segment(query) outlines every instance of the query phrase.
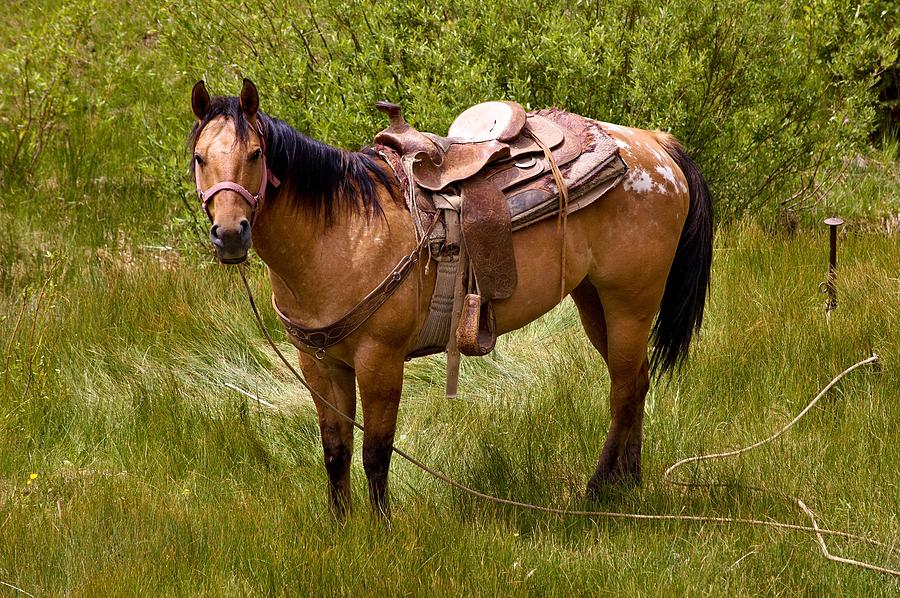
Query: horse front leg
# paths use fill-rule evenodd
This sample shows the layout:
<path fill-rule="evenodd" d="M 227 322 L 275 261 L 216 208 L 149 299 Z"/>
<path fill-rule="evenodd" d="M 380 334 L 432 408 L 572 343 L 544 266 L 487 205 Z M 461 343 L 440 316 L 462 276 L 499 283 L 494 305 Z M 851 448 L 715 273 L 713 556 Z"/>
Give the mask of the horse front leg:
<path fill-rule="evenodd" d="M 388 475 L 396 426 L 398 408 L 402 389 L 404 361 L 403 356 L 381 347 L 376 347 L 364 352 L 357 361 L 356 369 L 361 398 L 365 429 L 363 441 L 363 465 L 368 480 L 370 504 L 373 513 L 380 517 L 390 517 L 388 494 Z"/>
<path fill-rule="evenodd" d="M 318 415 L 325 467 L 327 472 L 330 503 L 333 513 L 342 518 L 351 507 L 350 481 L 350 467 L 353 449 L 353 425 L 318 398 L 312 396 Z M 351 419 L 355 418 L 356 404 L 354 369 L 341 364 L 327 363 L 300 352 L 300 363 L 303 373 L 311 387 L 332 405 Z"/>

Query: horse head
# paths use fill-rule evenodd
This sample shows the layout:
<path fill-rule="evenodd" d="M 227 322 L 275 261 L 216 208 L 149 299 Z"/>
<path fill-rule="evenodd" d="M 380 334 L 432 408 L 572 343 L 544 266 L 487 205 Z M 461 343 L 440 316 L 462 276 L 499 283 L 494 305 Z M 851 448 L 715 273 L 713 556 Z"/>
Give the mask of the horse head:
<path fill-rule="evenodd" d="M 191 100 L 193 113 L 197 119 L 190 138 L 193 155 L 193 169 L 198 196 L 211 223 L 210 238 L 222 263 L 239 263 L 245 261 L 251 242 L 251 228 L 260 202 L 264 200 L 267 183 L 278 184 L 266 166 L 265 139 L 262 123 L 258 117 L 259 99 L 257 88 L 249 79 L 244 79 L 240 97 L 221 97 L 211 98 L 202 79 L 193 87 Z"/>

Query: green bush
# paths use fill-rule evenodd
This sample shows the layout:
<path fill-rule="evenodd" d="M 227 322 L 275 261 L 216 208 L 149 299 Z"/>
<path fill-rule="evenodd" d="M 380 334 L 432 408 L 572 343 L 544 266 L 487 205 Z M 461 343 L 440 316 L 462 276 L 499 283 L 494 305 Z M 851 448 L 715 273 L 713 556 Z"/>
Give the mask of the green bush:
<path fill-rule="evenodd" d="M 28 179 L 32 176 L 44 151 L 54 140 L 78 102 L 71 88 L 87 60 L 91 49 L 92 25 L 97 12 L 86 2 L 84 6 L 68 6 L 56 11 L 51 20 L 39 21 L 39 26 L 12 42 L 0 54 L 0 76 L 4 82 L 0 95 L 0 181 Z"/>
<path fill-rule="evenodd" d="M 762 208 L 776 209 L 780 202 L 812 188 L 811 181 L 866 140 L 875 119 L 872 82 L 893 31 L 883 29 L 874 8 L 826 0 L 792 11 L 775 2 L 747 3 L 741 1 L 652 3 L 617 0 L 602 3 L 496 2 L 465 0 L 443 4 L 315 1 L 302 7 L 232 1 L 172 8 L 165 32 L 166 45 L 186 71 L 209 80 L 214 91 L 233 94 L 240 74 L 253 78 L 260 85 L 266 109 L 329 143 L 362 146 L 385 123 L 372 104 L 383 97 L 402 103 L 415 126 L 443 132 L 454 115 L 477 100 L 514 99 L 530 107 L 557 106 L 603 120 L 671 131 L 685 143 L 712 185 L 720 215 L 727 219 Z"/>
<path fill-rule="evenodd" d="M 19 7 L 9 32 L 0 34 L 0 73 L 8 83 L 0 91 L 0 185 L 9 199 L 38 184 L 47 195 L 61 195 L 77 214 L 103 214 L 110 228 L 168 223 L 165 242 L 195 233 L 183 142 L 191 122 L 187 98 L 193 81 L 205 77 L 214 93 L 236 93 L 241 76 L 253 77 L 262 91 L 264 109 L 323 141 L 352 148 L 366 144 L 385 123 L 373 102 L 387 98 L 402 104 L 410 121 L 424 130 L 444 131 L 455 114 L 473 103 L 489 99 L 514 99 L 533 109 L 553 105 L 609 122 L 670 131 L 683 141 L 711 183 L 720 220 L 824 202 L 820 184 L 862 150 L 886 109 L 878 99 L 886 72 L 897 64 L 897 6 L 884 0 L 858 4 L 834 0 L 814 0 L 803 5 L 735 0 L 655 3 L 627 0 L 600 2 L 483 2 L 465 0 L 443 3 L 314 0 L 308 3 L 182 2 L 159 0 L 138 8 L 118 0 L 44 1 Z"/>
<path fill-rule="evenodd" d="M 900 123 L 900 33 L 900 4 L 891 0 L 877 0 L 850 5 L 840 10 L 833 0 L 820 0 L 807 5 L 806 12 L 809 19 L 818 24 L 815 31 L 818 38 L 815 44 L 819 49 L 819 59 L 828 63 L 836 79 L 843 81 L 862 81 L 869 85 L 875 102 L 876 115 L 872 138 L 878 140 L 884 137 L 896 137 Z M 847 16 L 852 11 L 852 19 Z"/>
<path fill-rule="evenodd" d="M 134 7 L 119 0 L 46 0 L 20 4 L 7 31 L 0 33 L 0 75 L 7 84 L 0 87 L 0 185 L 3 213 L 15 222 L 9 242 L 27 247 L 42 244 L 34 240 L 52 231 L 48 237 L 91 247 L 117 242 L 120 231 L 127 230 L 129 236 L 167 242 L 178 240 L 168 231 L 188 228 L 190 217 L 172 220 L 173 209 L 189 190 L 182 147 L 189 111 L 184 109 L 181 75 L 158 43 L 157 16 L 161 2 Z M 0 255 L 0 274 L 6 273 Z"/>

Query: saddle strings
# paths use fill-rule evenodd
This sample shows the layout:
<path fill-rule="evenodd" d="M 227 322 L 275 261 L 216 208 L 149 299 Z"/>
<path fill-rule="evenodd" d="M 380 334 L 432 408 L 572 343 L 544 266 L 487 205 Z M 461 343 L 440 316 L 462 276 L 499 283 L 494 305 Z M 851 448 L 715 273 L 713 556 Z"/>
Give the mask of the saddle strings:
<path fill-rule="evenodd" d="M 548 161 L 559 192 L 559 211 L 557 227 L 561 232 L 561 256 L 560 260 L 561 264 L 560 279 L 560 302 L 565 298 L 566 294 L 565 284 L 566 264 L 566 245 L 567 217 L 569 201 L 568 187 L 565 181 L 549 147 L 536 135 L 527 126 L 524 131 L 530 138 L 534 140 L 541 149 Z"/>

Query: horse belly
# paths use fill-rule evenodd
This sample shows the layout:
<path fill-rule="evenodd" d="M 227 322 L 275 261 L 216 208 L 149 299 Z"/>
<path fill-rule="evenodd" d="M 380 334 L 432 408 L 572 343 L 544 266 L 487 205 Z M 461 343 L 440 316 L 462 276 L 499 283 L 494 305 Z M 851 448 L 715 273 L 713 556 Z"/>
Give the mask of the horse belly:
<path fill-rule="evenodd" d="M 585 233 L 588 228 L 585 224 L 593 210 L 589 207 L 583 211 L 570 216 L 566 229 L 566 272 L 564 293 L 561 285 L 562 247 L 562 235 L 558 230 L 557 219 L 551 219 L 540 222 L 514 233 L 513 238 L 518 283 L 512 296 L 504 300 L 493 302 L 498 334 L 502 334 L 519 328 L 539 318 L 560 303 L 561 299 L 586 277 L 594 260 L 593 254 L 592 239 Z"/>

